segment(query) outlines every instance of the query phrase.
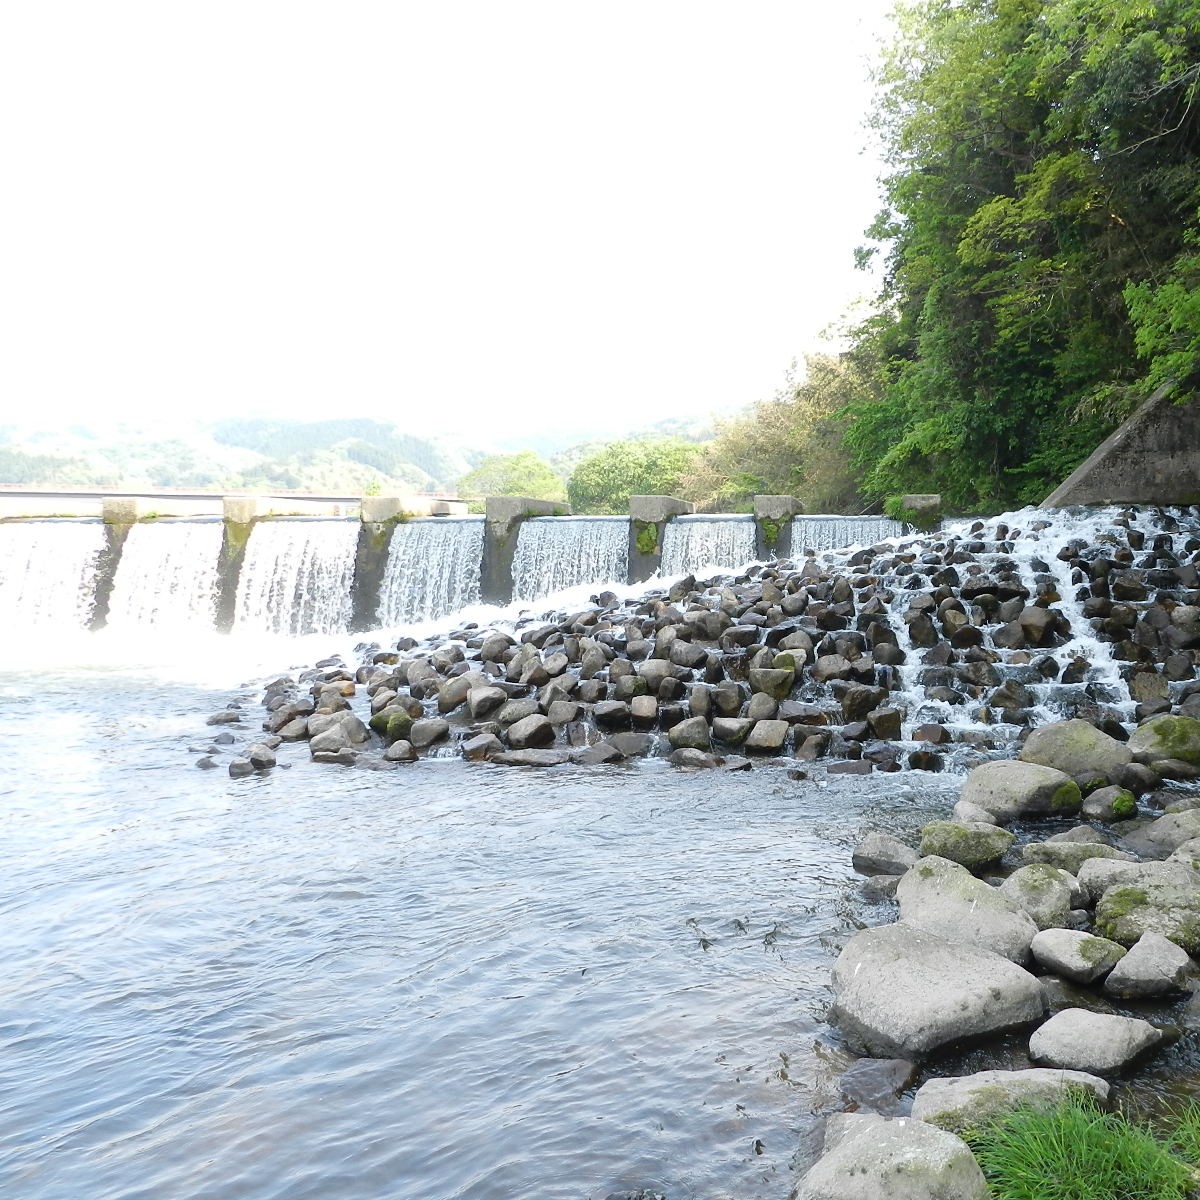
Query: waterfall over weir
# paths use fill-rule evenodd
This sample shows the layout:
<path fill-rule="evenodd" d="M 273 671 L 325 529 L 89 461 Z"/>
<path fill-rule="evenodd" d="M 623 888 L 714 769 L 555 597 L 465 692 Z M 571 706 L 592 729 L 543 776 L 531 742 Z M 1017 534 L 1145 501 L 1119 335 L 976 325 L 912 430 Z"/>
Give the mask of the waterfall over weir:
<path fill-rule="evenodd" d="M 99 558 L 105 546 L 104 526 L 96 520 L 51 519 L 0 523 L 0 624 L 7 628 L 32 625 L 79 629 L 87 628 L 95 605 L 95 584 Z"/>
<path fill-rule="evenodd" d="M 806 550 L 820 551 L 844 548 L 857 545 L 871 546 L 887 539 L 903 536 L 905 528 L 900 522 L 881 516 L 799 515 L 792 519 L 792 553 L 797 555 Z"/>
<path fill-rule="evenodd" d="M 359 522 L 352 519 L 298 518 L 257 522 L 250 536 L 237 591 L 235 629 L 292 635 L 345 632 L 349 627 L 352 610 L 352 591 Z"/>
<path fill-rule="evenodd" d="M 479 601 L 484 532 L 484 519 L 428 518 L 398 523 L 393 532 L 376 615 L 380 626 L 386 627 L 408 622 L 435 619 L 449 614 Z"/>
<path fill-rule="evenodd" d="M 587 583 L 624 583 L 628 576 L 629 519 L 625 517 L 543 517 L 524 521 L 520 530 L 512 570 L 514 599 L 536 600 L 564 589 Z"/>
<path fill-rule="evenodd" d="M 132 629 L 149 625 L 161 629 L 213 628 L 217 594 L 217 572 L 224 528 L 220 519 L 198 520 L 164 519 L 132 526 L 124 543 L 110 601 L 107 623 L 110 628 Z"/>
<path fill-rule="evenodd" d="M 668 523 L 663 539 L 661 573 L 665 577 L 684 575 L 711 566 L 735 568 L 755 559 L 755 524 L 751 516 L 681 516 Z"/>

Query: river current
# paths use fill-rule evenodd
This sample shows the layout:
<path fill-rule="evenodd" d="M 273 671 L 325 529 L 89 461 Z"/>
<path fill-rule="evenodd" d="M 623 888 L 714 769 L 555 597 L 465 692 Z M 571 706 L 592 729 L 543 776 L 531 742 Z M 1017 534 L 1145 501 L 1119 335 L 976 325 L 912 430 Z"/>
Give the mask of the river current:
<path fill-rule="evenodd" d="M 27 1200 L 152 1197 L 377 1200 L 586 1200 L 641 1187 L 684 1198 L 785 1197 L 812 1156 L 813 1113 L 837 1105 L 836 1079 L 847 1062 L 823 1023 L 831 961 L 860 920 L 882 919 L 859 900 L 849 852 L 867 825 L 907 833 L 946 808 L 956 780 L 925 775 L 807 780 L 768 767 L 741 774 L 680 772 L 657 764 L 535 771 L 433 759 L 380 772 L 311 765 L 305 746 L 282 746 L 278 769 L 243 780 L 194 766 L 214 735 L 204 717 L 242 697 L 253 729 L 261 718 L 255 680 L 334 648 L 283 642 L 254 654 L 227 638 L 172 648 L 174 666 L 93 636 L 52 664 L 32 649 L 0 671 L 0 1191 Z"/>

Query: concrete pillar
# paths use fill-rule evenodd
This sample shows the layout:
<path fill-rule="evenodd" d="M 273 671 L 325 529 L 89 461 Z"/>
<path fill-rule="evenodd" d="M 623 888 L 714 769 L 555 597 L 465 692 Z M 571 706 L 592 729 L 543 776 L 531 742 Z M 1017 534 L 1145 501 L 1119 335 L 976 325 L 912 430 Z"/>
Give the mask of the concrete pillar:
<path fill-rule="evenodd" d="M 368 501 L 377 501 L 379 497 L 364 497 L 362 515 L 356 549 L 352 595 L 351 632 L 361 632 L 378 626 L 377 613 L 390 550 L 391 539 L 397 523 L 405 516 L 402 510 L 391 511 L 389 516 L 377 519 L 383 512 L 387 512 L 391 501 L 385 501 L 382 506 L 368 505 Z"/>
<path fill-rule="evenodd" d="M 695 504 L 668 496 L 630 496 L 629 583 L 639 583 L 649 579 L 661 566 L 663 536 L 667 522 L 675 516 L 694 513 Z"/>
<path fill-rule="evenodd" d="M 803 507 L 797 498 L 785 495 L 759 495 L 754 497 L 753 513 L 756 525 L 756 557 L 761 560 L 790 558 L 792 551 L 792 518 L 803 511 Z"/>
<path fill-rule="evenodd" d="M 105 529 L 105 544 L 98 557 L 95 588 L 95 601 L 89 627 L 94 630 L 106 627 L 115 577 L 120 561 L 124 543 L 134 523 L 139 520 L 142 510 L 142 501 L 135 497 L 104 497 L 101 506 L 101 514 Z"/>
<path fill-rule="evenodd" d="M 223 498 L 222 507 L 224 516 L 222 543 L 218 561 L 217 578 L 217 595 L 215 625 L 218 631 L 228 632 L 232 629 L 236 613 L 236 596 L 247 545 L 254 525 L 259 518 L 260 502 L 258 497 L 227 496 Z"/>
<path fill-rule="evenodd" d="M 571 510 L 564 504 L 522 497 L 487 497 L 485 503 L 485 529 L 481 584 L 481 598 L 485 603 L 506 604 L 511 601 L 513 584 L 512 569 L 520 526 L 527 518 L 539 516 L 570 515 Z"/>
<path fill-rule="evenodd" d="M 922 530 L 928 530 L 937 526 L 942 516 L 942 498 L 940 494 L 908 494 L 900 496 L 900 504 L 905 511 L 907 520 Z"/>

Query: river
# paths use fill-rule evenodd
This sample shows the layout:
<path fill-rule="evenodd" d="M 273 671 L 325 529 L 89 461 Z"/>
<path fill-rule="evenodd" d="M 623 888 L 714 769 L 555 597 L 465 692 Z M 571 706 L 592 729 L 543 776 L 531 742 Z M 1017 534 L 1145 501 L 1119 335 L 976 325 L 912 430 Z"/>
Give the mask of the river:
<path fill-rule="evenodd" d="M 232 639 L 121 643 L 98 633 L 56 652 L 14 648 L 0 677 L 3 849 L 0 877 L 0 1187 L 23 1200 L 156 1197 L 399 1200 L 599 1199 L 616 1190 L 657 1189 L 671 1198 L 784 1198 L 811 1156 L 812 1113 L 836 1105 L 836 1080 L 847 1061 L 823 1023 L 831 960 L 860 920 L 884 919 L 859 901 L 849 853 L 866 825 L 909 831 L 945 808 L 955 780 L 918 774 L 814 783 L 777 770 L 686 774 L 658 764 L 536 772 L 436 758 L 382 772 L 313 766 L 304 746 L 281 747 L 279 768 L 244 780 L 194 766 L 213 734 L 204 717 L 240 697 L 259 721 L 250 676 L 313 660 L 332 646 L 314 643 L 238 644 Z"/>

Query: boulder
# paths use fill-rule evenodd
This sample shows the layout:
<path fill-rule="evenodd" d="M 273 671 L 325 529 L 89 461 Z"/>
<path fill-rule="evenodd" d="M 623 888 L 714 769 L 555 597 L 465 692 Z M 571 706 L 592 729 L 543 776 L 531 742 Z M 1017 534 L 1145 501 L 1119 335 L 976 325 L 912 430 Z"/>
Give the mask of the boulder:
<path fill-rule="evenodd" d="M 418 760 L 418 754 L 411 742 L 401 739 L 393 742 L 384 750 L 383 759 L 388 762 L 409 762 Z"/>
<path fill-rule="evenodd" d="M 1091 984 L 1111 970 L 1127 952 L 1117 943 L 1106 938 L 1093 936 L 1077 930 L 1057 928 L 1040 931 L 1031 942 L 1031 951 L 1036 962 L 1045 969 L 1063 978 L 1082 984 Z"/>
<path fill-rule="evenodd" d="M 426 718 L 413 722 L 407 738 L 418 749 L 423 749 L 448 736 L 450 728 L 448 722 L 441 718 Z"/>
<path fill-rule="evenodd" d="M 744 749 L 762 753 L 777 753 L 782 749 L 790 728 L 788 722 L 781 720 L 758 720 L 744 741 Z"/>
<path fill-rule="evenodd" d="M 1035 1061 L 1058 1067 L 1101 1075 L 1117 1074 L 1138 1057 L 1160 1043 L 1164 1034 L 1144 1020 L 1071 1008 L 1057 1013 L 1037 1029 L 1030 1039 L 1029 1054 Z"/>
<path fill-rule="evenodd" d="M 1126 788 L 1113 785 L 1098 789 L 1088 794 L 1083 801 L 1082 812 L 1088 819 L 1109 822 L 1129 819 L 1137 815 L 1138 808 L 1134 794 Z"/>
<path fill-rule="evenodd" d="M 549 746 L 555 741 L 555 729 L 546 716 L 534 713 L 523 717 L 510 725 L 507 731 L 507 740 L 511 749 L 518 750 Z"/>
<path fill-rule="evenodd" d="M 1048 864 L 1035 863 L 1021 867 L 1006 878 L 1000 886 L 1001 892 L 1009 897 L 1032 918 L 1040 931 L 1066 926 L 1079 889 L 1073 877 L 1066 872 Z"/>
<path fill-rule="evenodd" d="M 1095 932 L 1130 948 L 1147 932 L 1155 932 L 1173 942 L 1191 955 L 1200 955 L 1200 892 L 1190 883 L 1182 884 L 1175 879 L 1143 879 L 1140 884 L 1124 884 L 1109 888 L 1100 898 L 1095 909 Z"/>
<path fill-rule="evenodd" d="M 796 1200 L 944 1200 L 986 1200 L 991 1194 L 980 1168 L 966 1143 L 956 1136 L 919 1120 L 854 1113 L 835 1113 L 826 1122 L 825 1152 L 806 1174 L 795 1193 Z"/>
<path fill-rule="evenodd" d="M 668 733 L 668 740 L 674 749 L 689 749 L 708 751 L 711 744 L 708 722 L 702 717 L 690 717 L 671 727 Z"/>
<path fill-rule="evenodd" d="M 901 922 L 856 932 L 839 956 L 832 973 L 835 999 L 832 1015 L 852 1046 L 866 1053 L 886 1057 L 911 1057 L 927 1054 L 945 1044 L 1028 1024 L 1040 1019 L 1046 1009 L 1043 992 L 1035 977 L 1003 956 L 973 945 L 952 941 Z"/>
<path fill-rule="evenodd" d="M 1036 924 L 1008 895 L 976 878 L 964 867 L 943 857 L 929 856 L 923 858 L 903 876 L 897 888 L 901 922 L 954 941 L 988 949 L 1018 963 L 1028 960 L 1030 943 L 1038 930 Z"/>
<path fill-rule="evenodd" d="M 537 701 L 531 698 L 516 698 L 506 701 L 494 715 L 493 719 L 502 726 L 506 728 L 513 726 L 531 716 L 539 714 L 541 710 Z"/>
<path fill-rule="evenodd" d="M 880 832 L 870 832 L 855 849 L 852 859 L 854 870 L 870 876 L 881 875 L 901 875 L 917 862 L 920 856 L 912 849 L 894 837 Z"/>
<path fill-rule="evenodd" d="M 938 821 L 926 825 L 922 830 L 920 852 L 922 856 L 938 856 L 948 859 L 974 871 L 998 862 L 1012 845 L 1015 835 L 993 824 L 976 822 Z"/>
<path fill-rule="evenodd" d="M 1131 861 L 1133 856 L 1112 846 L 1097 842 L 1049 841 L 1029 843 L 1022 848 L 1022 858 L 1027 863 L 1042 863 L 1057 867 L 1076 877 L 1085 861 L 1097 858 L 1124 861 Z"/>
<path fill-rule="evenodd" d="M 928 1079 L 915 1093 L 912 1116 L 954 1133 L 980 1125 L 1020 1106 L 1054 1107 L 1072 1090 L 1090 1091 L 1102 1105 L 1108 1101 L 1109 1085 L 1102 1079 L 1087 1072 L 1049 1068 L 1034 1068 L 1022 1070 L 987 1070 L 966 1076 Z"/>
<path fill-rule="evenodd" d="M 228 772 L 231 777 L 236 778 L 249 776 L 255 774 L 255 768 L 248 757 L 238 756 L 231 759 L 228 765 Z"/>
<path fill-rule="evenodd" d="M 1109 779 L 1115 769 L 1131 761 L 1133 756 L 1129 747 L 1106 734 L 1085 720 L 1073 719 L 1043 726 L 1034 730 L 1025 741 L 1018 756 L 1019 761 L 1054 768 L 1081 782 Z"/>
<path fill-rule="evenodd" d="M 739 745 L 746 739 L 755 723 L 748 718 L 732 717 L 718 717 L 713 720 L 712 727 L 712 733 L 718 739 L 730 745 Z"/>
<path fill-rule="evenodd" d="M 570 756 L 568 751 L 564 749 L 531 748 L 527 749 L 505 751 L 492 755 L 490 762 L 502 765 L 545 767 L 557 765 L 567 762 Z"/>
<path fill-rule="evenodd" d="M 778 701 L 787 699 L 794 682 L 794 671 L 772 668 L 759 668 L 748 671 L 748 681 L 753 693 L 764 693 Z"/>
<path fill-rule="evenodd" d="M 1142 935 L 1117 964 L 1105 980 L 1104 989 L 1109 994 L 1124 999 L 1144 999 L 1192 990 L 1188 983 L 1193 963 L 1188 954 L 1178 946 L 1153 930 Z"/>
<path fill-rule="evenodd" d="M 1159 760 L 1177 759 L 1195 766 L 1200 766 L 1200 720 L 1182 716 L 1176 716 L 1164 713 L 1153 717 L 1138 727 L 1131 736 L 1127 745 L 1135 761 L 1151 766 Z"/>
<path fill-rule="evenodd" d="M 498 737 L 490 733 L 482 733 L 465 739 L 460 743 L 460 750 L 464 758 L 470 761 L 478 761 L 485 760 L 497 753 L 503 752 L 504 748 L 503 744 Z"/>
<path fill-rule="evenodd" d="M 1124 843 L 1143 856 L 1164 859 L 1185 843 L 1200 836 L 1200 808 L 1174 813 L 1169 813 L 1135 827 L 1125 827 L 1121 835 Z"/>
<path fill-rule="evenodd" d="M 1149 882 L 1175 883 L 1182 887 L 1200 889 L 1200 873 L 1182 862 L 1140 862 L 1099 859 L 1091 859 L 1081 865 L 1076 878 L 1084 896 L 1085 906 L 1093 906 L 1107 890 L 1119 886 L 1140 887 Z"/>
<path fill-rule="evenodd" d="M 1078 811 L 1083 800 L 1078 784 L 1066 773 L 1043 765 L 1012 760 L 999 760 L 981 765 L 968 773 L 959 798 L 990 813 L 994 823 L 1001 824 L 1026 816 L 1066 816 Z"/>
<path fill-rule="evenodd" d="M 709 769 L 718 766 L 718 759 L 712 754 L 693 747 L 681 747 L 672 751 L 668 756 L 668 760 L 675 766 L 688 769 Z"/>

